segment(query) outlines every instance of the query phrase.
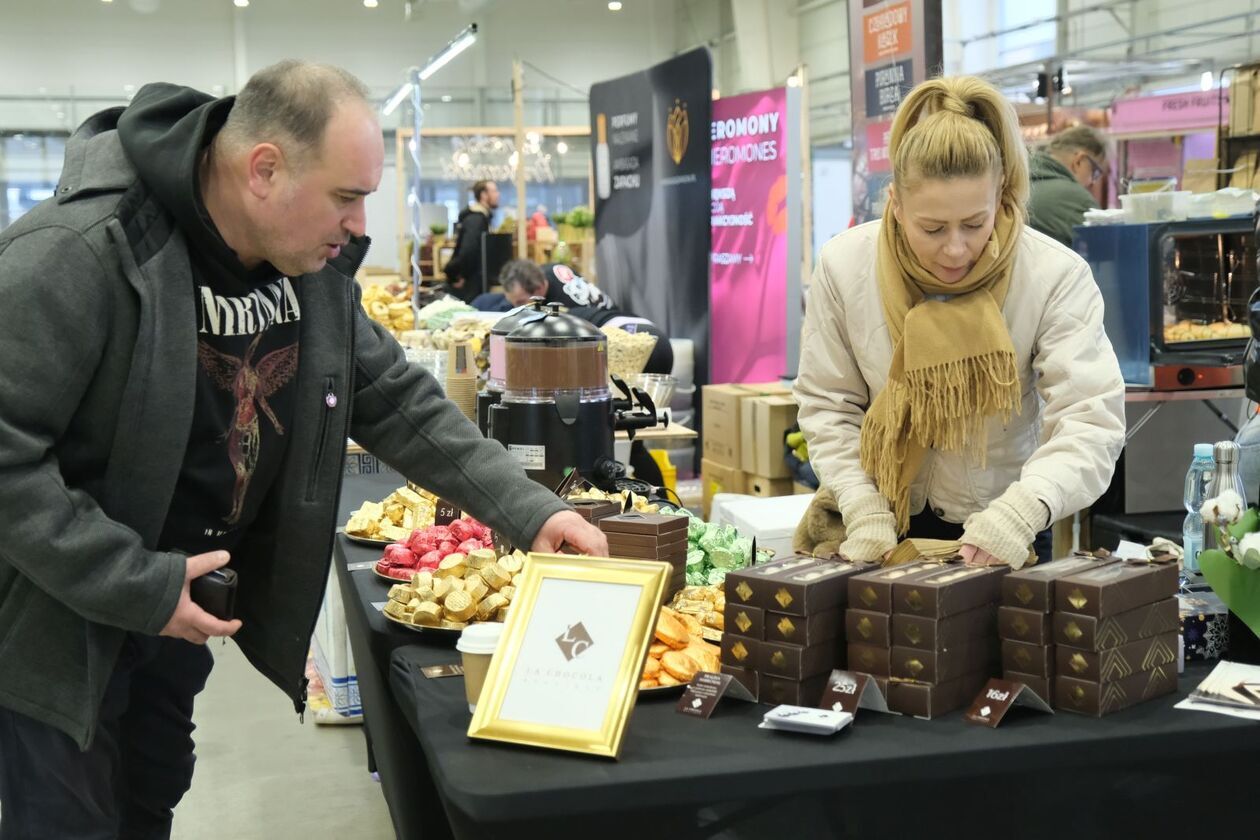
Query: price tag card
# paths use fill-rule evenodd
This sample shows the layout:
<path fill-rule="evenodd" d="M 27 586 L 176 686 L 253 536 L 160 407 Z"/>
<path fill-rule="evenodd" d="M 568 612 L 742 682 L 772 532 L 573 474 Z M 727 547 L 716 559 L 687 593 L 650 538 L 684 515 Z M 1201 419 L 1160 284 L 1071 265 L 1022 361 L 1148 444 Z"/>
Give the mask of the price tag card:
<path fill-rule="evenodd" d="M 720 699 L 727 695 L 748 702 L 755 702 L 755 699 L 747 689 L 730 675 L 710 672 L 699 672 L 688 685 L 676 707 L 676 711 L 681 714 L 707 719 L 712 715 Z"/>
<path fill-rule="evenodd" d="M 359 562 L 351 563 L 347 565 L 347 570 L 352 571 L 368 570 L 373 568 L 378 561 L 363 561 Z"/>
<path fill-rule="evenodd" d="M 833 670 L 824 689 L 818 708 L 847 712 L 855 716 L 858 709 L 866 709 L 879 712 L 890 713 L 886 700 L 876 681 L 869 674 L 840 670 Z"/>
<path fill-rule="evenodd" d="M 1035 691 L 1021 682 L 993 678 L 985 685 L 964 716 L 965 720 L 969 723 L 995 728 L 999 725 L 1009 710 L 1015 706 L 1021 706 L 1052 714 L 1053 710 L 1045 699 L 1038 696 Z"/>
<path fill-rule="evenodd" d="M 371 606 L 378 611 L 382 611 L 388 602 L 389 601 L 381 601 L 379 602 L 371 602 Z"/>
<path fill-rule="evenodd" d="M 448 525 L 461 518 L 462 512 L 459 507 L 444 499 L 438 498 L 435 508 L 435 517 L 434 524 L 439 526 L 444 525 Z"/>

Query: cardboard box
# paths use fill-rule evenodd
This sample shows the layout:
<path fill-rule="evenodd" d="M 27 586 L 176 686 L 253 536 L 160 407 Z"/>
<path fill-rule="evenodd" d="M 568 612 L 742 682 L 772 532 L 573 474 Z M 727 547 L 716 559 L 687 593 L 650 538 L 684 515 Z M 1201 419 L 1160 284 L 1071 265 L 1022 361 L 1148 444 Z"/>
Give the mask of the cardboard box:
<path fill-rule="evenodd" d="M 710 516 L 713 497 L 721 493 L 736 493 L 743 494 L 746 490 L 746 474 L 737 468 L 725 465 L 706 458 L 702 460 L 701 471 L 703 517 L 708 520 Z"/>
<path fill-rule="evenodd" d="M 889 708 L 894 711 L 920 718 L 929 719 L 966 707 L 989 679 L 988 671 L 982 670 L 945 683 L 935 685 L 919 682 L 889 681 L 887 696 Z"/>
<path fill-rule="evenodd" d="M 970 643 L 977 639 L 991 640 L 995 639 L 996 608 L 991 605 L 984 605 L 946 618 L 938 619 L 894 613 L 892 617 L 892 632 L 891 637 L 893 644 L 927 651 L 948 651 Z"/>
<path fill-rule="evenodd" d="M 836 639 L 842 634 L 844 610 L 839 607 L 817 611 L 807 617 L 803 617 L 768 611 L 765 613 L 764 636 L 765 640 L 807 647 Z"/>
<path fill-rule="evenodd" d="M 744 398 L 741 403 L 741 467 L 745 472 L 772 479 L 790 479 L 791 474 L 784 461 L 784 438 L 790 428 L 796 423 L 798 407 L 794 398 L 789 395 L 768 396 Z"/>
<path fill-rule="evenodd" d="M 1159 666 L 1172 664 L 1175 669 L 1179 651 L 1178 632 L 1174 631 L 1094 653 L 1060 645 L 1056 649 L 1056 664 L 1058 673 L 1078 679 L 1094 682 L 1114 682 L 1140 672 Z"/>
<path fill-rule="evenodd" d="M 1062 611 L 1053 615 L 1053 642 L 1088 651 L 1098 651 L 1117 647 L 1124 644 L 1176 630 L 1178 626 L 1178 602 L 1176 598 L 1168 598 L 1161 601 L 1101 619 Z"/>
<path fill-rule="evenodd" d="M 764 611 L 760 608 L 738 603 L 728 599 L 724 608 L 724 635 L 736 635 L 761 641 L 764 637 Z"/>
<path fill-rule="evenodd" d="M 815 706 L 821 698 L 830 674 L 824 673 L 802 681 L 762 674 L 759 675 L 759 691 L 758 698 L 760 702 L 773 705 L 784 705 Z"/>
<path fill-rule="evenodd" d="M 1003 579 L 1001 604 L 1046 613 L 1052 612 L 1054 608 L 1055 583 L 1063 577 L 1087 571 L 1097 566 L 1116 561 L 1101 561 L 1091 557 L 1075 556 L 1012 572 Z"/>
<path fill-rule="evenodd" d="M 1177 592 L 1179 577 L 1177 563 L 1141 564 L 1124 562 L 1109 565 L 1061 579 L 1056 587 L 1056 611 L 1069 612 L 1098 617 L 1106 617 L 1174 596 Z"/>
<path fill-rule="evenodd" d="M 923 561 L 916 561 L 888 568 L 880 569 L 858 575 L 849 580 L 848 603 L 857 608 L 884 613 L 892 613 L 893 586 L 895 582 L 928 575 L 949 567 L 938 563 Z"/>
<path fill-rule="evenodd" d="M 745 480 L 745 492 L 750 495 L 763 498 L 769 498 L 794 495 L 793 490 L 793 482 L 791 478 L 778 478 L 774 479 L 759 475 L 748 475 Z"/>
<path fill-rule="evenodd" d="M 828 674 L 839 665 L 843 657 L 842 647 L 838 639 L 833 639 L 808 647 L 786 643 L 766 641 L 761 644 L 757 668 L 762 675 L 783 677 L 796 680 L 804 680 L 820 674 Z"/>
<path fill-rule="evenodd" d="M 1055 646 L 1039 646 L 1016 641 L 1002 640 L 1001 645 L 1003 670 L 1020 672 L 1042 677 L 1051 677 L 1055 670 Z"/>
<path fill-rule="evenodd" d="M 891 647 L 892 627 L 892 618 L 889 613 L 849 608 L 845 616 L 846 639 L 851 642 L 886 648 Z"/>
<path fill-rule="evenodd" d="M 724 633 L 721 643 L 720 654 L 720 662 L 725 665 L 729 665 L 744 668 L 755 668 L 760 655 L 761 642 L 751 639 L 730 634 Z"/>
<path fill-rule="evenodd" d="M 1055 694 L 1054 705 L 1056 709 L 1098 717 L 1174 692 L 1177 687 L 1177 670 L 1174 663 L 1139 672 L 1118 681 L 1106 683 L 1093 682 L 1062 675 L 1055 677 Z"/>
<path fill-rule="evenodd" d="M 1043 646 L 1053 643 L 1051 614 L 1002 605 L 998 610 L 998 634 L 1000 638 Z"/>
<path fill-rule="evenodd" d="M 970 610 L 985 604 L 996 604 L 1000 596 L 1001 579 L 1010 571 L 1009 567 L 1004 566 L 971 567 L 957 566 L 941 569 L 937 573 L 894 582 L 893 589 L 893 612 L 939 618 L 943 618 Z"/>
<path fill-rule="evenodd" d="M 754 393 L 739 384 L 719 384 L 702 386 L 702 424 L 703 458 L 741 472 L 741 401 Z"/>
<path fill-rule="evenodd" d="M 847 646 L 847 668 L 852 671 L 888 678 L 891 674 L 891 649 L 877 646 L 850 642 Z"/>
<path fill-rule="evenodd" d="M 997 661 L 995 641 L 990 638 L 976 640 L 947 651 L 931 651 L 894 645 L 891 650 L 890 665 L 890 677 L 905 679 L 934 684 L 945 683 L 977 671 L 993 671 L 992 665 Z"/>

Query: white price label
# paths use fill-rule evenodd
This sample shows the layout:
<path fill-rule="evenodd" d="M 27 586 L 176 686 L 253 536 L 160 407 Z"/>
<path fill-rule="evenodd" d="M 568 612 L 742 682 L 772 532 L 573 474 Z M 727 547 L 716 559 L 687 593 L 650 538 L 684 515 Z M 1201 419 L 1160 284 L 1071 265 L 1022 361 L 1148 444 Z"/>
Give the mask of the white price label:
<path fill-rule="evenodd" d="M 509 444 L 508 449 L 510 455 L 527 470 L 542 470 L 546 468 L 546 447 L 542 445 L 523 445 Z"/>

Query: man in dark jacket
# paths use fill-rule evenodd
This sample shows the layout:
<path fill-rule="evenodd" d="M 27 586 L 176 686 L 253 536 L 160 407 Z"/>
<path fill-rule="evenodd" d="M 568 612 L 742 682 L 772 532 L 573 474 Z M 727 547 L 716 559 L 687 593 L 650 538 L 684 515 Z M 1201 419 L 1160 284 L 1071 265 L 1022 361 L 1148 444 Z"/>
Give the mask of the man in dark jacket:
<path fill-rule="evenodd" d="M 1071 247 L 1074 227 L 1082 224 L 1086 210 L 1099 208 L 1098 199 L 1094 193 L 1105 179 L 1107 158 L 1105 145 L 1100 134 L 1093 128 L 1081 125 L 1067 129 L 1055 135 L 1046 147 L 1030 155 L 1030 176 L 1029 223 L 1035 229 Z"/>
<path fill-rule="evenodd" d="M 478 181 L 470 188 L 474 200 L 460 212 L 456 224 L 456 242 L 452 258 L 443 269 L 447 279 L 446 292 L 469 303 L 484 291 L 482 287 L 482 234 L 489 233 L 491 217 L 499 205 L 499 189 L 494 181 Z"/>
<path fill-rule="evenodd" d="M 0 234 L 0 831 L 0 838 L 168 837 L 173 809 L 190 784 L 193 763 L 192 704 L 211 670 L 208 638 L 232 635 L 250 661 L 303 710 L 305 656 L 327 579 L 347 435 L 407 476 L 468 510 L 519 545 L 553 551 L 566 542 L 589 554 L 607 551 L 602 536 L 521 470 L 497 443 L 485 440 L 385 331 L 364 316 L 353 275 L 366 253 L 364 197 L 377 188 L 383 165 L 382 135 L 365 87 L 338 68 L 284 61 L 255 75 L 237 97 L 216 100 L 190 89 L 161 84 L 142 87 L 129 106 L 93 115 L 70 139 L 57 193 Z M 190 581 L 230 562 L 239 579 L 235 620 L 221 622 L 190 600 Z"/>

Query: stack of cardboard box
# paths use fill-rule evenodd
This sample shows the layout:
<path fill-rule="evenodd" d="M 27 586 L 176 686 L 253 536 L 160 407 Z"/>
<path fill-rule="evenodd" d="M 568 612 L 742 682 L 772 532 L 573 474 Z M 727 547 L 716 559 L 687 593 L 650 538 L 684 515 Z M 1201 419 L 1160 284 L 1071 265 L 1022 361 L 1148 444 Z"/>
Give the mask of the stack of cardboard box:
<path fill-rule="evenodd" d="M 704 516 L 708 518 L 712 497 L 718 493 L 744 493 L 765 497 L 791 495 L 794 491 L 791 475 L 783 461 L 783 441 L 785 433 L 796 421 L 796 404 L 787 385 L 773 383 L 707 385 L 702 390 L 703 444 L 702 478 L 704 500 Z"/>
<path fill-rule="evenodd" d="M 684 516 L 632 512 L 604 517 L 598 520 L 598 525 L 607 537 L 610 557 L 656 561 L 669 563 L 672 568 L 671 576 L 663 592 L 663 597 L 666 601 L 685 586 L 686 559 L 688 546 L 688 518 Z"/>

